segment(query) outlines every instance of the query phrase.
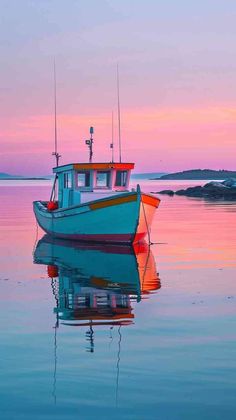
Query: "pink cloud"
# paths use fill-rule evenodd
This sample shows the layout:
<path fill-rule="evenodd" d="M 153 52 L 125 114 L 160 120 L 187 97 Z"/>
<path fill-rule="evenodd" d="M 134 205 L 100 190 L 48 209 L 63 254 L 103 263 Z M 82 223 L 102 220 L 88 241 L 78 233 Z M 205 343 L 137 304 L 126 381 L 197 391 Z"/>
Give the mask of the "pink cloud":
<path fill-rule="evenodd" d="M 235 165 L 233 157 L 236 150 L 235 138 L 236 132 L 236 108 L 228 106 L 206 106 L 204 107 L 178 108 L 130 108 L 122 110 L 122 125 L 123 159 L 136 161 L 136 171 L 167 171 L 197 167 L 225 168 L 234 169 Z M 52 115 L 35 115 L 28 118 L 2 118 L 0 135 L 1 143 L 0 156 L 5 157 L 1 161 L 1 171 L 24 173 L 50 173 L 53 162 L 51 155 L 53 148 L 54 124 Z M 59 147 L 63 157 L 63 163 L 75 160 L 82 161 L 87 159 L 87 151 L 84 141 L 88 135 L 89 125 L 95 126 L 95 160 L 110 159 L 109 145 L 111 138 L 111 117 L 110 113 L 93 109 L 90 115 L 62 114 L 58 115 L 58 129 Z M 34 162 L 31 166 L 29 161 Z M 115 134 L 117 138 L 117 129 Z"/>

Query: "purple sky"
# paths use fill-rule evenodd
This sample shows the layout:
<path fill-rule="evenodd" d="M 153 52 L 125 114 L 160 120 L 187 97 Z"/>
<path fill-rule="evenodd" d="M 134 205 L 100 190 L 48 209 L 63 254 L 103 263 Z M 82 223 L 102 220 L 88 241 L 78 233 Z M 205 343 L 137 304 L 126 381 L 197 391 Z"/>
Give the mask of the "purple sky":
<path fill-rule="evenodd" d="M 19 174 L 49 174 L 54 163 L 51 154 L 53 147 L 53 63 L 54 56 L 57 64 L 58 96 L 58 127 L 59 147 L 63 157 L 61 163 L 87 160 L 88 153 L 84 144 L 90 124 L 95 127 L 95 160 L 110 159 L 109 145 L 111 138 L 111 111 L 116 112 L 116 65 L 119 61 L 123 153 L 124 159 L 136 162 L 136 171 L 171 171 L 194 168 L 236 169 L 235 161 L 236 147 L 236 57 L 235 50 L 236 28 L 236 2 L 219 0 L 200 0 L 196 2 L 184 0 L 118 0 L 71 0 L 67 1 L 53 0 L 1 0 L 0 33 L 0 96 L 0 171 Z M 115 141 L 117 138 L 117 127 L 115 127 Z"/>

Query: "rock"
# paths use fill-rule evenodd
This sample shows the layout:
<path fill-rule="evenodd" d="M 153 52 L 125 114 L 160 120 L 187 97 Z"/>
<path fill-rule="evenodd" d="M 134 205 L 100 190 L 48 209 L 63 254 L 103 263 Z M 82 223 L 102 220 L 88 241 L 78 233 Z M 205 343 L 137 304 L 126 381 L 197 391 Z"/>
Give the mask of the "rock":
<path fill-rule="evenodd" d="M 204 185 L 204 188 L 209 188 L 207 189 L 214 188 L 228 188 L 228 186 L 227 186 L 221 182 L 216 181 L 212 181 Z"/>
<path fill-rule="evenodd" d="M 236 188 L 235 179 L 229 179 L 223 182 L 219 182 L 213 181 L 208 183 L 203 186 L 190 187 L 184 190 L 182 189 L 175 192 L 171 190 L 164 190 L 159 192 L 159 194 L 165 194 L 171 196 L 175 194 L 181 196 L 194 197 L 198 198 L 213 199 L 236 200 Z"/>
<path fill-rule="evenodd" d="M 224 185 L 228 187 L 236 187 L 236 179 L 234 178 L 229 178 L 222 182 L 222 185 Z"/>
<path fill-rule="evenodd" d="M 187 190 L 181 189 L 182 190 L 178 190 L 174 193 L 177 195 L 187 195 Z"/>
<path fill-rule="evenodd" d="M 163 194 L 167 195 L 172 196 L 174 195 L 174 191 L 170 190 L 161 190 L 163 191 L 159 191 L 158 194 Z"/>
<path fill-rule="evenodd" d="M 203 193 L 203 188 L 201 186 L 198 186 L 194 187 L 190 187 L 185 190 L 180 190 L 176 191 L 175 195 L 180 195 L 192 197 L 202 197 Z"/>

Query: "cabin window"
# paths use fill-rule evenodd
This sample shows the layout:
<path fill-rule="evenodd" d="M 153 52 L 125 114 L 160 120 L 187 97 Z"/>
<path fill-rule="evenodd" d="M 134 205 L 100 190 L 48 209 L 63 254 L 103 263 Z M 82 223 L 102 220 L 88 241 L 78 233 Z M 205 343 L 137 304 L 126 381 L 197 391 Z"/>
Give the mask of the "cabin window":
<path fill-rule="evenodd" d="M 97 171 L 96 182 L 96 186 L 102 188 L 107 188 L 109 187 L 110 179 L 110 172 L 102 171 Z"/>
<path fill-rule="evenodd" d="M 68 189 L 72 187 L 72 176 L 71 172 L 66 172 L 68 173 L 64 173 L 64 188 L 67 188 Z"/>
<path fill-rule="evenodd" d="M 90 172 L 88 171 L 84 172 L 78 172 L 77 175 L 77 183 L 78 187 L 89 187 L 90 185 Z"/>
<path fill-rule="evenodd" d="M 124 187 L 126 186 L 127 178 L 127 171 L 117 171 L 116 173 L 116 177 L 115 186 L 120 186 Z"/>

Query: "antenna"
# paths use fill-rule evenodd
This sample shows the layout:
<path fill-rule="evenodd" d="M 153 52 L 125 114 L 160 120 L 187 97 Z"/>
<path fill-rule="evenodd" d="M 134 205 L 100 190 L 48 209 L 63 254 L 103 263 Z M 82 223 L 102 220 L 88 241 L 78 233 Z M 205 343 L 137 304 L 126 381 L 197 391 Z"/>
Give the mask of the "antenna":
<path fill-rule="evenodd" d="M 114 161 L 114 125 L 113 114 L 113 110 L 112 113 L 112 134 L 111 132 L 112 136 L 112 141 L 110 145 L 110 147 L 112 150 L 112 164 Z"/>
<path fill-rule="evenodd" d="M 55 58 L 54 61 L 54 143 L 55 141 L 54 147 L 54 151 L 52 154 L 56 159 L 56 165 L 58 168 L 60 155 L 58 152 L 57 147 L 57 99 L 56 80 L 56 67 Z"/>
<path fill-rule="evenodd" d="M 120 113 L 120 100 L 119 83 L 119 67 L 117 63 L 117 97 L 118 115 L 118 125 L 119 143 L 119 162 L 121 162 L 122 161 L 121 156 L 121 130 Z"/>
<path fill-rule="evenodd" d="M 88 145 L 89 151 L 89 163 L 92 163 L 93 151 L 93 145 L 94 141 L 93 138 L 94 128 L 92 127 L 90 127 L 90 139 L 86 140 L 85 139 L 85 144 Z"/>

